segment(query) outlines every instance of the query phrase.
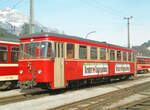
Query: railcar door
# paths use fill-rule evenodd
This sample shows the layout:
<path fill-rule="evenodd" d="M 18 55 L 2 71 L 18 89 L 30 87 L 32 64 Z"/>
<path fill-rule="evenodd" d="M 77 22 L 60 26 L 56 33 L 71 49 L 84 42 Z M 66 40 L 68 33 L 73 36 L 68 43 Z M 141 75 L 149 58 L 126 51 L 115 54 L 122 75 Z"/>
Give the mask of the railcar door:
<path fill-rule="evenodd" d="M 54 88 L 56 89 L 60 88 L 64 88 L 65 86 L 65 82 L 64 67 L 64 43 L 57 42 L 54 44 L 55 52 L 56 57 L 55 55 L 54 68 Z"/>

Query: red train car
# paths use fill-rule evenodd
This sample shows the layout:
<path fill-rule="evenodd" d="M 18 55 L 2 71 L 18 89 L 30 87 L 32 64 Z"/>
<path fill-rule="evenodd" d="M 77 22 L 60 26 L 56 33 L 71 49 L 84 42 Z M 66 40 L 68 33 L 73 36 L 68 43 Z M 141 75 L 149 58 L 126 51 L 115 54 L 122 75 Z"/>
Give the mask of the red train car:
<path fill-rule="evenodd" d="M 81 38 L 77 37 L 60 34 L 48 33 L 42 33 L 29 35 L 20 39 L 21 45 L 21 52 L 19 62 L 19 84 L 21 88 L 29 88 L 37 84 L 44 84 L 43 87 L 47 87 L 51 89 L 57 89 L 69 87 L 76 85 L 85 84 L 89 84 L 103 80 L 108 80 L 112 78 L 117 78 L 121 79 L 128 78 L 136 74 L 136 52 L 130 49 L 123 47 L 110 44 L 104 42 L 100 42 Z"/>
<path fill-rule="evenodd" d="M 1 37 L 0 40 L 0 89 L 5 89 L 10 88 L 16 86 L 18 78 L 18 62 L 17 64 L 19 53 L 19 39 L 15 37 L 11 36 L 9 37 Z"/>
<path fill-rule="evenodd" d="M 150 69 L 150 57 L 138 56 L 137 57 L 137 73 L 148 73 Z"/>

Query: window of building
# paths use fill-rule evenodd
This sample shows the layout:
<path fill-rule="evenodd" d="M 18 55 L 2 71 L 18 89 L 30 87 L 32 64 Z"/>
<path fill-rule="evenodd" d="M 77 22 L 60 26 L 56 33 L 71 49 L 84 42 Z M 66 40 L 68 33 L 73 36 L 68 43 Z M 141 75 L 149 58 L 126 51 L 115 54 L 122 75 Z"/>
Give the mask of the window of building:
<path fill-rule="evenodd" d="M 128 61 L 131 61 L 131 53 L 129 51 L 128 56 Z"/>
<path fill-rule="evenodd" d="M 97 59 L 97 48 L 95 47 L 91 47 L 90 53 L 91 59 Z"/>
<path fill-rule="evenodd" d="M 8 47 L 6 46 L 0 45 L 0 63 L 4 63 L 8 62 Z"/>
<path fill-rule="evenodd" d="M 67 44 L 67 58 L 74 58 L 75 54 L 74 56 L 74 48 L 75 50 L 74 45 L 75 44 Z"/>
<path fill-rule="evenodd" d="M 80 45 L 79 48 L 79 58 L 82 59 L 87 59 L 87 47 L 82 45 Z"/>
<path fill-rule="evenodd" d="M 106 60 L 106 48 L 100 48 L 100 59 L 102 60 Z"/>
<path fill-rule="evenodd" d="M 110 50 L 110 60 L 115 60 L 115 51 L 114 50 Z"/>
<path fill-rule="evenodd" d="M 123 52 L 123 61 L 127 61 L 127 53 L 125 52 Z"/>
<path fill-rule="evenodd" d="M 117 60 L 120 61 L 121 59 L 121 51 L 117 51 Z"/>
<path fill-rule="evenodd" d="M 19 47 L 11 47 L 11 62 L 13 63 L 17 63 L 18 62 L 19 52 Z"/>

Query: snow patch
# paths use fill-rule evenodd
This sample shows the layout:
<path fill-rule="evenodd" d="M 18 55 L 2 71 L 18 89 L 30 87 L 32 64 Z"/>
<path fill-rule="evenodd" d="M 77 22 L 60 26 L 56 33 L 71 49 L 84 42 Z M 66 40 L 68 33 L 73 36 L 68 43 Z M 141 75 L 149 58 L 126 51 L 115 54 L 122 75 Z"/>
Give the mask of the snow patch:
<path fill-rule="evenodd" d="M 148 47 L 147 48 L 150 52 L 150 47 Z"/>

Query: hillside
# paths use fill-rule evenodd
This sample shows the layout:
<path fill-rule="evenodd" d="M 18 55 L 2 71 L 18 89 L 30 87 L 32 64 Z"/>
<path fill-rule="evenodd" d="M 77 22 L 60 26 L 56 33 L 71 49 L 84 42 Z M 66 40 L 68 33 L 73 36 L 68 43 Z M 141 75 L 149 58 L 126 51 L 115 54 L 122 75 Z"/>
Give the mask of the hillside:
<path fill-rule="evenodd" d="M 132 49 L 137 51 L 137 55 L 144 56 L 150 56 L 150 40 L 148 41 L 143 43 L 142 45 L 138 46 L 133 46 Z"/>
<path fill-rule="evenodd" d="M 24 29 L 24 25 L 29 24 L 29 17 L 23 13 L 15 9 L 8 8 L 4 8 L 6 9 L 0 10 L 0 28 L 2 28 L 14 34 L 19 35 L 22 31 Z M 33 31 L 38 32 L 42 32 L 40 31 L 46 32 L 50 32 L 59 33 L 58 29 L 54 28 L 49 28 L 44 26 L 37 21 L 35 20 L 34 24 L 35 26 L 35 30 Z"/>
<path fill-rule="evenodd" d="M 19 37 L 6 31 L 5 29 L 0 28 L 0 41 L 8 41 L 15 42 L 19 42 Z"/>

